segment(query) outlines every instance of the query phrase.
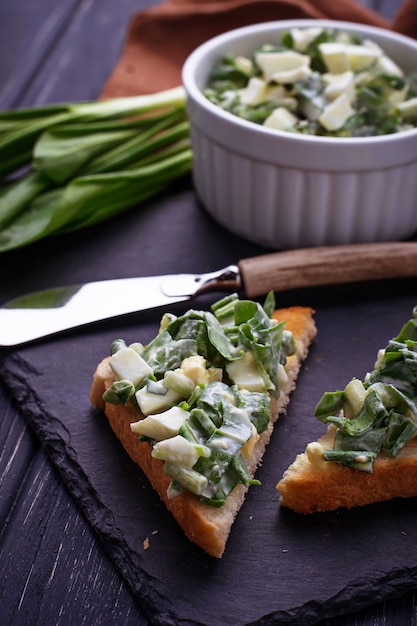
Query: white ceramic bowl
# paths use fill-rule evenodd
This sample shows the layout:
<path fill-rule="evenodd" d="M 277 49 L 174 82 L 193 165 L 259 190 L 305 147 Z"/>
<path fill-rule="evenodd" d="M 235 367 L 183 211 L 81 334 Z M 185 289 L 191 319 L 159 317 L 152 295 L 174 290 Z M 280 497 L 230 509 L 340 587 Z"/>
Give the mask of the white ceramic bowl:
<path fill-rule="evenodd" d="M 361 138 L 335 138 L 300 135 L 271 129 L 240 119 L 210 102 L 203 94 L 213 67 L 226 54 L 247 54 L 267 42 L 278 42 L 282 32 L 296 26 L 301 28 L 313 25 L 345 30 L 373 40 L 408 73 L 417 69 L 417 41 L 382 29 L 345 22 L 306 20 L 293 20 L 258 24 L 234 30 L 211 39 L 192 52 L 183 66 L 183 82 L 186 92 L 193 151 L 193 174 L 196 193 L 207 210 L 219 223 L 234 233 L 263 246 L 275 249 L 403 239 L 417 232 L 417 129 L 389 135 Z"/>

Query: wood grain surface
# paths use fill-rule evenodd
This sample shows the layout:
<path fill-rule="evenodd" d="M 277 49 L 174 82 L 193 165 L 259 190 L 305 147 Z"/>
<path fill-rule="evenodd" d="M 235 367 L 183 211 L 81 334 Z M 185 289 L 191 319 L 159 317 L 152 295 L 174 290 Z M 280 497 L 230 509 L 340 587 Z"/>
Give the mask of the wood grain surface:
<path fill-rule="evenodd" d="M 0 382 L 0 622 L 7 625 L 100 624 L 146 625 L 147 619 L 85 519 L 76 501 L 71 497 L 34 433 L 27 425 L 4 385 Z M 94 99 L 98 94 L 120 52 L 129 18 L 133 13 L 155 2 L 145 0 L 16 0 L 3 0 L 0 5 L 0 109 L 6 109 L 48 102 Z M 410 592 L 401 598 L 374 605 L 357 613 L 322 621 L 319 626 L 397 626 L 417 624 L 416 594 Z M 20 288 L 31 288 L 25 281 L 21 257 L 11 254 L 5 262 L 0 259 L 0 296 L 13 294 L 14 271 L 23 276 Z M 400 4 L 398 0 L 362 1 L 390 19 Z"/>
<path fill-rule="evenodd" d="M 346 245 L 299 249 L 258 256 L 254 258 L 241 260 L 239 265 L 243 278 L 246 295 L 250 297 L 260 296 L 271 290 L 278 292 L 299 288 L 390 278 L 417 276 L 417 247 L 414 242 L 382 242 L 384 243 Z"/>

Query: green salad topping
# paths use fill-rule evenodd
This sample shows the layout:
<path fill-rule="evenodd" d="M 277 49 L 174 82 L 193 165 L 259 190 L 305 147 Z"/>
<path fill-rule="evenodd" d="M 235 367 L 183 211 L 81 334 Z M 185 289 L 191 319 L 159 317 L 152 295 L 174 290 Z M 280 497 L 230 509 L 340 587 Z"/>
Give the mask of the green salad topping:
<path fill-rule="evenodd" d="M 288 356 L 295 353 L 296 347 L 292 334 L 284 328 L 286 322 L 279 322 L 271 317 L 275 307 L 274 295 L 270 292 L 263 306 L 254 301 L 240 300 L 235 293 L 214 303 L 210 312 L 191 310 L 179 317 L 169 314 L 163 315 L 158 335 L 145 347 L 137 342 L 129 345 L 119 339 L 112 343 L 109 363 L 116 380 L 103 395 L 104 401 L 116 404 L 135 403 L 145 417 L 130 426 L 140 439 L 152 443 L 152 456 L 164 461 L 165 471 L 172 479 L 167 495 L 173 497 L 185 489 L 197 495 L 209 505 L 220 507 L 237 484 L 257 484 L 250 476 L 247 462 L 261 434 L 267 429 L 270 418 L 270 399 L 278 397 L 286 378 L 284 367 Z"/>
<path fill-rule="evenodd" d="M 278 43 L 267 43 L 247 56 L 225 56 L 212 71 L 205 93 L 208 99 L 225 110 L 244 119 L 275 129 L 310 135 L 341 137 L 361 137 L 394 133 L 415 127 L 417 120 L 417 73 L 408 75 L 374 42 L 343 31 L 314 27 L 301 29 L 295 28 L 284 33 Z"/>
<path fill-rule="evenodd" d="M 416 435 L 417 429 L 417 306 L 413 311 L 413 317 L 403 327 L 398 336 L 389 341 L 385 350 L 380 351 L 374 370 L 367 374 L 363 382 L 357 379 L 352 379 L 343 391 L 327 392 L 323 395 L 316 408 L 315 415 L 321 421 L 328 424 L 333 424 L 337 427 L 333 450 L 325 450 L 323 454 L 326 461 L 334 461 L 362 471 L 372 473 L 374 459 L 383 451 L 396 458 L 408 441 Z"/>

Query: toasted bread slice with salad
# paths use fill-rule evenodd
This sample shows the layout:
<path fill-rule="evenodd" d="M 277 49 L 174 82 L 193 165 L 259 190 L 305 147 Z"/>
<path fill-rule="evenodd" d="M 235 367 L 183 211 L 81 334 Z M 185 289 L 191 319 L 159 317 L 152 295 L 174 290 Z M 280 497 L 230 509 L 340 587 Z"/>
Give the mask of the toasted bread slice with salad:
<path fill-rule="evenodd" d="M 413 316 L 402 328 L 399 334 L 389 341 L 385 349 L 380 350 L 373 370 L 366 375 L 363 381 L 355 378 L 349 381 L 344 390 L 324 393 L 315 410 L 316 417 L 328 426 L 327 431 L 320 440 L 308 444 L 304 453 L 298 455 L 277 485 L 282 505 L 300 513 L 324 512 L 338 509 L 342 507 L 351 508 L 401 497 L 417 497 L 417 366 L 417 306 L 413 312 Z"/>
<path fill-rule="evenodd" d="M 298 307 L 276 310 L 273 294 L 269 294 L 263 306 L 254 301 L 242 300 L 233 294 L 218 301 L 209 312 L 191 310 L 179 317 L 167 314 L 162 317 L 159 333 L 147 346 L 138 343 L 127 345 L 121 339 L 113 342 L 109 355 L 97 366 L 90 393 L 91 405 L 104 411 L 114 432 L 131 458 L 143 471 L 189 539 L 215 558 L 222 556 L 233 523 L 250 485 L 257 484 L 255 476 L 279 414 L 285 411 L 299 371 L 316 331 L 312 308 Z"/>

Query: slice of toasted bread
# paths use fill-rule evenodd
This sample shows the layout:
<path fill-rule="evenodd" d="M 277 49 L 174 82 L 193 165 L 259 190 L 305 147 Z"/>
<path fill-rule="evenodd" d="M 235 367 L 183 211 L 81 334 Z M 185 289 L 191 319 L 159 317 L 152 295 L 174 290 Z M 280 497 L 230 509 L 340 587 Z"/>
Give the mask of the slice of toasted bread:
<path fill-rule="evenodd" d="M 331 511 L 340 508 L 351 508 L 398 498 L 417 497 L 417 308 L 413 308 L 413 318 L 403 325 L 398 335 L 389 341 L 385 349 L 379 351 L 373 371 L 367 373 L 363 382 L 354 378 L 349 381 L 344 390 L 324 394 L 315 409 L 315 415 L 323 422 L 329 424 L 327 431 L 319 440 L 308 444 L 304 453 L 298 455 L 277 484 L 281 505 L 300 513 L 307 513 Z"/>
<path fill-rule="evenodd" d="M 356 470 L 334 462 L 325 461 L 322 456 L 320 446 L 327 450 L 332 450 L 335 431 L 335 427 L 331 425 L 325 435 L 316 442 L 308 445 L 305 452 L 297 456 L 294 462 L 290 465 L 277 485 L 281 505 L 303 514 L 331 511 L 340 508 L 351 508 L 388 500 L 398 497 L 417 497 L 417 442 L 414 438 L 406 445 L 396 459 L 383 452 L 375 459 L 372 474 Z"/>
<path fill-rule="evenodd" d="M 138 464 L 188 537 L 209 554 L 215 557 L 221 557 L 234 520 L 244 500 L 248 488 L 241 484 L 237 485 L 227 498 L 225 504 L 219 509 L 201 502 L 197 496 L 185 491 L 174 497 L 168 498 L 167 491 L 171 478 L 165 473 L 163 462 L 151 456 L 151 444 L 145 441 L 140 441 L 137 435 L 131 431 L 130 424 L 139 420 L 141 416 L 138 408 L 132 404 L 114 405 L 104 402 L 102 398 L 103 392 L 115 381 L 107 358 L 100 363 L 95 372 L 90 394 L 90 399 L 93 406 L 104 410 L 114 432 L 133 461 Z M 284 413 L 289 400 L 290 393 L 294 389 L 302 361 L 306 358 L 310 344 L 316 332 L 312 309 L 305 307 L 292 307 L 275 311 L 274 317 L 280 321 L 286 321 L 286 328 L 292 332 L 297 345 L 297 353 L 288 357 L 285 367 L 288 379 L 278 399 L 271 402 L 271 420 L 268 428 L 260 437 L 248 462 L 248 468 L 252 477 L 261 461 L 275 423 L 280 413 Z"/>

